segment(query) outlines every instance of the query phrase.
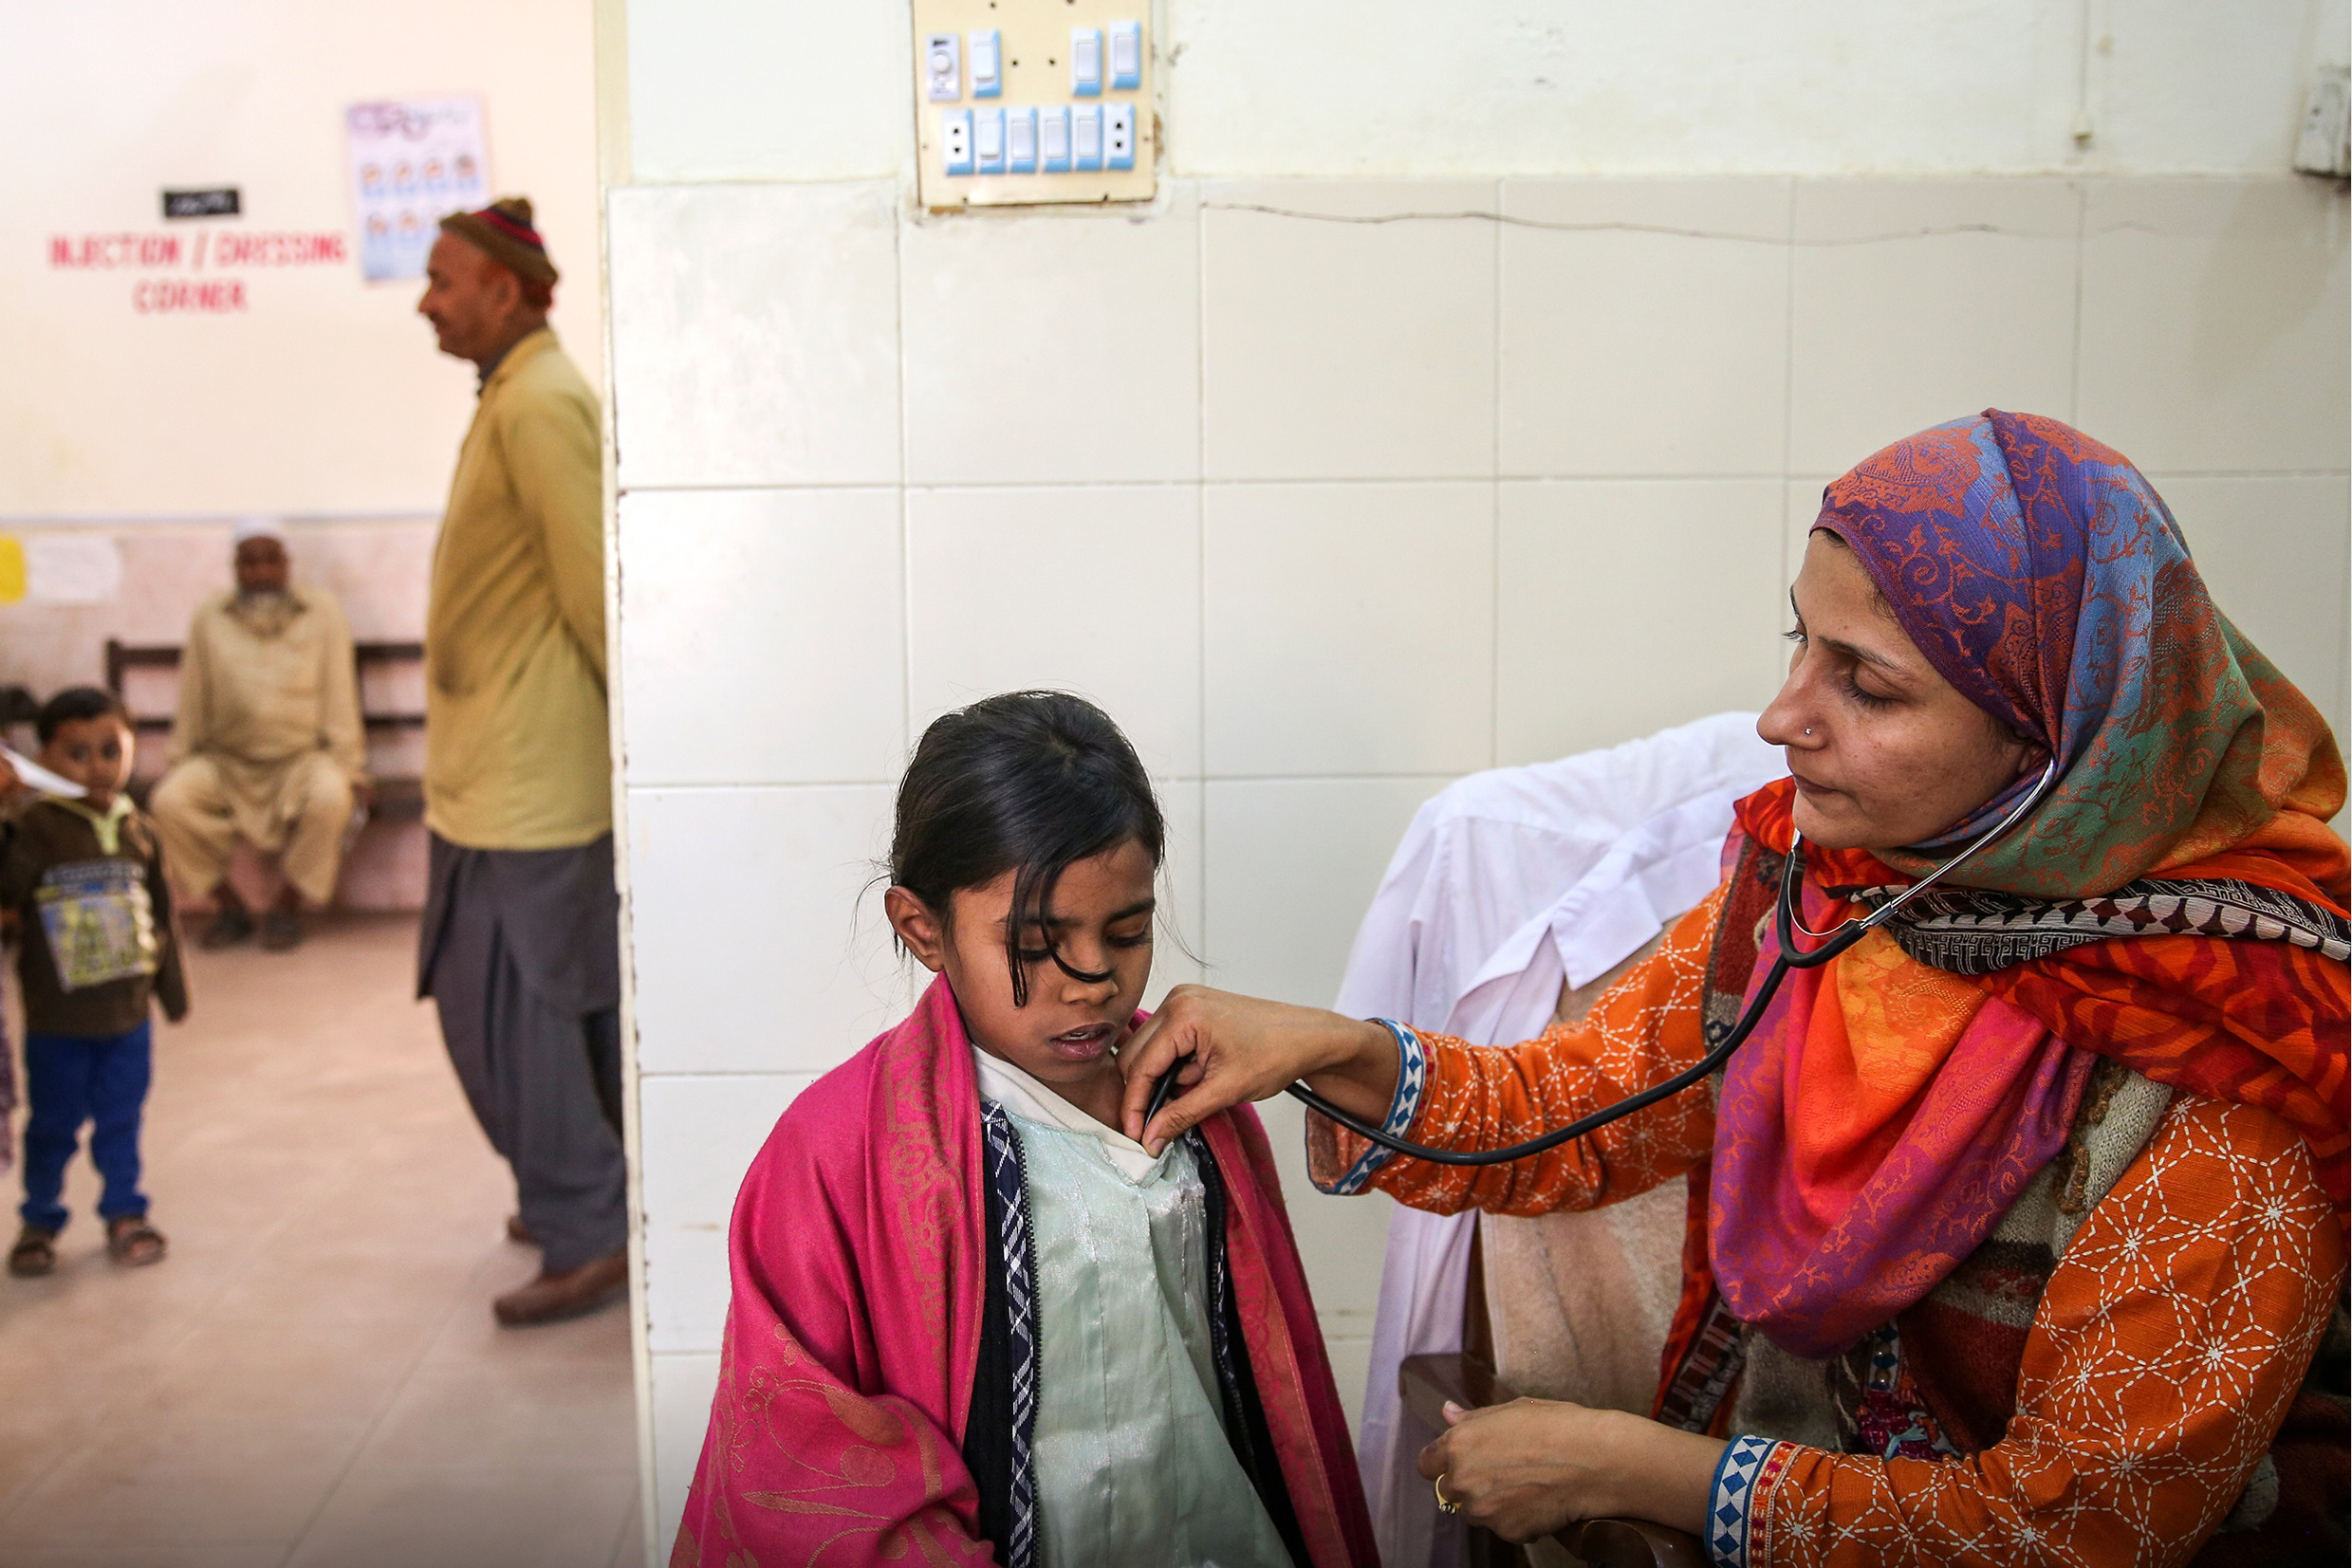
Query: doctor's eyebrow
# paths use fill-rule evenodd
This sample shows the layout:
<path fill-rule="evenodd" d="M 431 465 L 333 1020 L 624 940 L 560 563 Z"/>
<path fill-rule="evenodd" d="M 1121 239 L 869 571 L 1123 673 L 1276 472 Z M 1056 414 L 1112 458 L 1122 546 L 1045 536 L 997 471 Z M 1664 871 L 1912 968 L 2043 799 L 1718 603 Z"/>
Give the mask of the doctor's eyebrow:
<path fill-rule="evenodd" d="M 1903 665 L 1882 654 L 1841 639 L 1822 637 L 1815 640 L 1845 656 L 1899 678 L 1909 673 Z M 1805 624 L 1805 618 L 1796 605 L 1792 588 L 1789 594 L 1790 612 L 1801 629 Z"/>

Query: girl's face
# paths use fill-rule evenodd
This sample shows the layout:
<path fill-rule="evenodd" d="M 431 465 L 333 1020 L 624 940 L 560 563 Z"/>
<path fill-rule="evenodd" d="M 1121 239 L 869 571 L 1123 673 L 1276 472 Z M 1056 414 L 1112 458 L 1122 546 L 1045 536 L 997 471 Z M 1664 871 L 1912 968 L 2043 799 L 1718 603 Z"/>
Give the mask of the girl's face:
<path fill-rule="evenodd" d="M 1036 913 L 1020 928 L 1011 919 L 1012 870 L 983 885 L 953 893 L 946 922 L 904 887 L 893 887 L 885 894 L 885 912 L 906 947 L 930 970 L 946 974 L 971 1038 L 978 1047 L 1019 1067 L 1090 1113 L 1107 1087 L 1108 1118 L 1115 1126 L 1121 1081 L 1113 1052 L 1123 1039 L 1149 980 L 1155 911 L 1153 858 L 1140 841 L 1130 839 L 1104 853 L 1068 865 L 1055 885 L 1049 920 L 1056 949 L 1068 968 L 1105 978 L 1079 980 L 1049 956 Z M 1008 946 L 1017 949 L 1027 978 L 1027 1004 L 1015 1005 L 1007 956 Z"/>

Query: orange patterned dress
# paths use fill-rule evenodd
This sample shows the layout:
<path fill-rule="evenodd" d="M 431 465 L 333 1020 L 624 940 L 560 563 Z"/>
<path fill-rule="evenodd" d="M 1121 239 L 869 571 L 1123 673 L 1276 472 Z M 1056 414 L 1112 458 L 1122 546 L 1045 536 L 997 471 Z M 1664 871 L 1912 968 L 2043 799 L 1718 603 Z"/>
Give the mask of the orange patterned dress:
<path fill-rule="evenodd" d="M 1974 1451 L 1947 1440 L 1902 1446 L 1896 1458 L 1750 1436 L 1735 1437 L 1714 1504 L 1743 1511 L 1739 1560 L 1753 1564 L 2155 1564 L 2186 1562 L 2235 1511 L 2278 1486 L 2278 1467 L 2266 1465 L 2345 1286 L 2345 1232 L 2302 1137 L 2276 1114 L 2178 1093 L 2139 1152 L 2081 1222 L 2028 1311 L 2007 1430 Z M 1726 895 L 1719 890 L 1581 1021 L 1517 1046 L 1491 1049 L 1408 1031 L 1406 1070 L 1390 1123 L 1419 1143 L 1459 1149 L 1501 1147 L 1537 1127 L 1559 1126 L 1669 1077 L 1702 1057 L 1706 969 Z M 1459 1169 L 1394 1158 L 1317 1116 L 1309 1121 L 1310 1168 L 1326 1191 L 1381 1189 L 1418 1208 L 1529 1214 L 1594 1207 L 1704 1166 L 1715 1138 L 1713 1087 L 1705 1084 L 1533 1160 Z"/>

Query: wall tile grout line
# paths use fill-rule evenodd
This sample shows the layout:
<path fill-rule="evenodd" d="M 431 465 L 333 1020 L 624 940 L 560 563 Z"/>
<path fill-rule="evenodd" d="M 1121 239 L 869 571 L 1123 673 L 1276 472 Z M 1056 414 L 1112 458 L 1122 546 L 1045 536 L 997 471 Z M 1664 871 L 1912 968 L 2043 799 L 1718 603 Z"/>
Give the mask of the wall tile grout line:
<path fill-rule="evenodd" d="M 2084 340 L 2084 307 L 2086 292 L 2088 185 L 2078 180 L 2072 184 L 2076 198 L 2073 255 L 2073 297 L 2072 336 L 2070 348 L 2068 424 L 2081 429 L 2082 378 Z"/>
<path fill-rule="evenodd" d="M 1209 371 L 1209 212 L 1195 189 L 1195 475 L 1205 476 L 1210 394 Z M 1210 567 L 1206 477 L 1195 482 L 1196 601 L 1195 608 L 1197 641 L 1195 671 L 1197 757 L 1205 778 L 1209 763 L 1208 734 L 1210 722 L 1208 670 Z M 1210 921 L 1211 899 L 1209 894 L 1213 872 L 1206 784 L 1195 782 L 1194 792 L 1198 831 L 1198 960 L 1205 978 L 1212 970 L 1215 948 Z"/>
<path fill-rule="evenodd" d="M 1781 547 L 1783 559 L 1783 590 L 1791 582 L 1798 569 L 1798 560 L 1791 557 L 1793 524 L 1789 492 L 1793 480 L 1794 372 L 1796 349 L 1794 319 L 1798 181 L 1792 177 L 1787 184 L 1786 230 L 1789 243 L 1784 264 L 1784 341 L 1783 360 L 1784 397 L 1781 470 Z"/>
<path fill-rule="evenodd" d="M 911 754 L 914 746 L 916 650 L 911 489 L 906 481 L 913 468 L 911 420 L 909 409 L 911 372 L 905 319 L 906 286 L 904 231 L 908 217 L 903 199 L 893 213 L 893 299 L 898 380 L 897 406 L 899 456 L 898 485 L 899 585 L 902 673 L 901 676 L 899 747 L 902 754 Z"/>
<path fill-rule="evenodd" d="M 761 493 L 786 491 L 898 493 L 920 495 L 1012 490 L 1065 490 L 1285 488 L 1365 488 L 1403 486 L 1473 485 L 1491 481 L 1510 485 L 1649 484 L 1730 483 L 1778 480 L 1805 476 L 1787 468 L 1772 470 L 1595 472 L 1503 471 L 1491 474 L 1227 478 L 1177 478 L 1152 480 L 982 480 L 900 484 L 880 481 L 810 482 L 788 480 L 632 486 L 623 494 Z M 2150 469 L 2143 471 L 2174 477 L 2213 478 L 2342 478 L 2352 474 L 2352 469 L 2306 468 Z M 0 519 L 0 526 L 139 526 L 143 519 L 97 518 L 20 526 Z M 1793 440 L 1785 416 L 1784 449 Z"/>
<path fill-rule="evenodd" d="M 1501 751 L 1500 740 L 1502 606 L 1501 455 L 1505 305 L 1504 251 L 1500 226 L 1489 235 L 1492 249 L 1492 319 L 1491 381 L 1489 527 L 1490 531 L 1489 637 L 1489 768 L 1499 766 Z M 1504 209 L 1506 181 L 1499 177 L 1494 182 L 1492 203 L 1498 213 Z"/>

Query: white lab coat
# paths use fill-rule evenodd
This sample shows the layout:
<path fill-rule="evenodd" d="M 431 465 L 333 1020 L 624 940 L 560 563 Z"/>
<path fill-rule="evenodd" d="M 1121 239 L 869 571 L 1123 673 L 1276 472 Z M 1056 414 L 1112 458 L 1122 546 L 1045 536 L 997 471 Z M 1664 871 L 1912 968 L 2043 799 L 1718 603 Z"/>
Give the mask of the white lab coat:
<path fill-rule="evenodd" d="M 1552 1018 L 1563 987 L 1589 984 L 1713 891 L 1734 801 L 1786 772 L 1781 751 L 1756 737 L 1754 713 L 1726 713 L 1559 762 L 1489 771 L 1456 782 L 1421 807 L 1398 849 L 1360 929 L 1335 1007 L 1353 1017 L 1386 1017 L 1488 1045 L 1538 1035 Z M 1399 1207 L 1392 1215 L 1358 1449 L 1376 1533 L 1389 1568 L 1458 1561 L 1460 1531 L 1437 1534 L 1434 1494 L 1413 1467 L 1419 1438 L 1406 1429 L 1396 1380 L 1400 1360 L 1411 1355 L 1459 1351 L 1473 1215 L 1437 1216 Z"/>

